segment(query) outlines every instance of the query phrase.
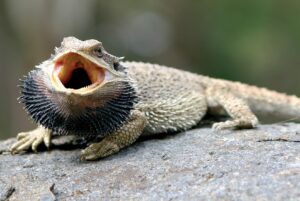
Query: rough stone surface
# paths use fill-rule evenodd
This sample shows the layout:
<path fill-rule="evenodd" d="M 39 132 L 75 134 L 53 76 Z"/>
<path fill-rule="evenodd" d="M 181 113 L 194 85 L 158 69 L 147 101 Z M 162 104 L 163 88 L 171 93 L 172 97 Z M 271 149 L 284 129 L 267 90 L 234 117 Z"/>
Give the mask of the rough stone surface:
<path fill-rule="evenodd" d="M 143 140 L 113 156 L 96 162 L 79 162 L 80 149 L 62 150 L 63 146 L 57 147 L 48 152 L 43 152 L 36 154 L 30 153 L 12 156 L 7 152 L 7 148 L 13 143 L 13 139 L 0 142 L 0 200 L 119 200 L 253 200 L 300 200 L 300 124 L 282 124 L 278 125 L 264 125 L 252 130 L 227 131 L 220 133 L 215 132 L 208 128 L 196 129 L 182 133 L 171 135 L 161 138 L 155 138 Z"/>

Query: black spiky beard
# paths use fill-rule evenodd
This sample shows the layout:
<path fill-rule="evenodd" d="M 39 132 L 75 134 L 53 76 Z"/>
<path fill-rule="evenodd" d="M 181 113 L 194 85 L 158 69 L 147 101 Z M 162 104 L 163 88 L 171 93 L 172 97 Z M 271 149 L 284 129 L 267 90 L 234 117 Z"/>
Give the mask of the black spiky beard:
<path fill-rule="evenodd" d="M 22 80 L 20 101 L 25 104 L 25 108 L 35 122 L 47 128 L 52 130 L 54 134 L 63 135 L 73 134 L 74 135 L 94 137 L 103 137 L 114 132 L 124 124 L 128 118 L 137 100 L 136 92 L 129 81 L 123 81 L 116 86 L 118 92 L 117 95 L 110 95 L 110 90 L 114 90 L 113 87 L 105 89 L 104 95 L 98 105 L 97 99 L 93 98 L 93 107 L 77 105 L 71 107 L 79 107 L 76 109 L 70 109 L 66 94 L 56 92 L 56 91 L 52 86 L 48 75 L 41 69 L 37 68 L 29 73 L 25 80 Z"/>

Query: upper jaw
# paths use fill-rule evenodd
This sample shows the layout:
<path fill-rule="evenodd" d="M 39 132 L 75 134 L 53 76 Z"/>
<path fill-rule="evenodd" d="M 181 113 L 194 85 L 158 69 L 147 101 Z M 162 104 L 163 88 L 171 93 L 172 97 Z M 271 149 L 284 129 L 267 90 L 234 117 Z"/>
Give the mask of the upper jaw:
<path fill-rule="evenodd" d="M 86 53 L 81 51 L 66 51 L 68 52 L 61 53 L 54 57 L 51 63 L 46 69 L 50 78 L 51 82 L 55 89 L 59 92 L 63 92 L 69 94 L 87 95 L 93 93 L 97 89 L 106 83 L 114 79 L 121 77 L 122 75 L 115 71 L 102 59 L 93 57 Z"/>

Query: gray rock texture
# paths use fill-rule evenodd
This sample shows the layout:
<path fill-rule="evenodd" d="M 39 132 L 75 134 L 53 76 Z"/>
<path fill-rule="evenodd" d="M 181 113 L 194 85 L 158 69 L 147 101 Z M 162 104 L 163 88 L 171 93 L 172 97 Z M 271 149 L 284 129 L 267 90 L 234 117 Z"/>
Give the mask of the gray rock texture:
<path fill-rule="evenodd" d="M 111 157 L 95 162 L 83 162 L 79 160 L 80 149 L 64 149 L 64 146 L 54 146 L 53 149 L 36 154 L 30 153 L 12 156 L 6 150 L 14 142 L 14 138 L 0 142 L 0 200 L 110 200 L 244 200 L 300 200 L 300 124 L 278 124 L 276 125 L 262 125 L 256 129 L 219 132 L 213 131 L 209 128 L 203 128 L 157 138 L 145 139 Z"/>

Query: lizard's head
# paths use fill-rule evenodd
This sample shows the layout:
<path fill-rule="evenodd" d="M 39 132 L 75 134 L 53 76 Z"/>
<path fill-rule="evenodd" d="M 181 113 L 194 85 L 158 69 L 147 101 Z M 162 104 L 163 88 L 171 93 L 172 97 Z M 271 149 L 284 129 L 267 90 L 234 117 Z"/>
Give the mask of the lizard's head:
<path fill-rule="evenodd" d="M 36 122 L 59 133 L 71 133 L 88 135 L 101 135 L 112 132 L 126 120 L 136 101 L 136 94 L 134 85 L 126 73 L 126 68 L 120 62 L 121 58 L 112 55 L 105 51 L 101 42 L 93 39 L 84 41 L 79 40 L 74 37 L 68 37 L 63 39 L 60 47 L 55 49 L 55 54 L 48 60 L 39 65 L 35 70 L 31 71 L 22 84 L 22 91 L 21 102 L 25 103 L 25 108 Z"/>
<path fill-rule="evenodd" d="M 74 37 L 67 37 L 61 42 L 61 47 L 57 48 L 55 53 L 49 66 L 46 67 L 52 83 L 56 90 L 67 93 L 72 93 L 80 95 L 86 95 L 92 93 L 106 83 L 118 79 L 124 78 L 124 72 L 121 72 L 120 58 L 114 56 L 106 52 L 103 47 L 101 42 L 93 39 L 84 41 L 79 40 Z"/>

